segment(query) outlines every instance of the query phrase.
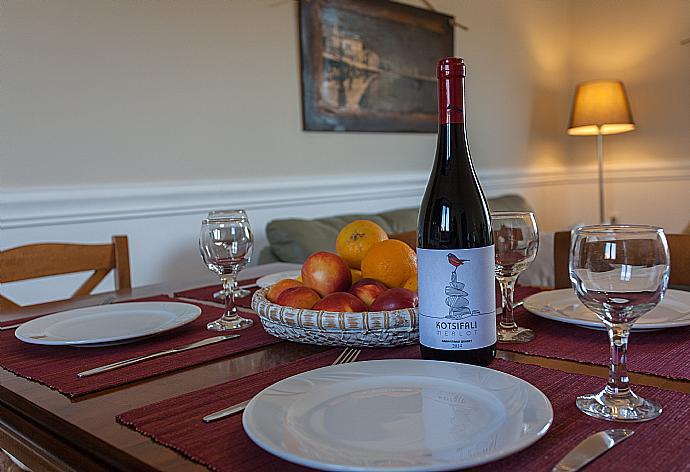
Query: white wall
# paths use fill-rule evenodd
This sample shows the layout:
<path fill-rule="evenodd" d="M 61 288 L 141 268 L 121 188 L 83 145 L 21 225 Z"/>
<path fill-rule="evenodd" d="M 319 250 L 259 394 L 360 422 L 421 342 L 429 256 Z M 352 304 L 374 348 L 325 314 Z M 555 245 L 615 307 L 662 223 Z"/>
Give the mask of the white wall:
<path fill-rule="evenodd" d="M 242 205 L 248 209 L 262 246 L 264 224 L 272 218 L 376 211 L 418 204 L 434 151 L 435 136 L 422 134 L 340 133 L 302 132 L 301 119 L 296 2 L 275 0 L 195 1 L 6 0 L 0 16 L 0 134 L 0 248 L 40 241 L 107 241 L 112 234 L 129 234 L 135 286 L 173 279 L 194 279 L 204 271 L 196 251 L 197 224 L 207 209 Z M 534 205 L 545 232 L 596 219 L 596 175 L 592 166 L 594 141 L 564 135 L 574 83 L 602 74 L 620 76 L 627 84 L 639 129 L 633 133 L 606 138 L 610 206 L 623 220 L 661 224 L 677 232 L 690 220 L 687 115 L 688 53 L 677 41 L 686 36 L 690 1 L 652 2 L 509 0 L 434 0 L 435 6 L 471 27 L 469 31 L 456 30 L 456 52 L 468 61 L 468 124 L 474 160 L 488 195 L 519 191 Z M 49 298 L 66 287 L 53 282 L 5 291 L 25 302 Z M 608 52 L 587 60 L 590 50 L 600 50 L 611 30 L 621 37 Z M 646 62 L 622 62 L 616 53 L 622 47 L 631 58 L 642 47 Z M 625 15 L 617 7 L 630 4 L 633 13 Z M 646 40 L 633 42 L 636 33 Z"/>

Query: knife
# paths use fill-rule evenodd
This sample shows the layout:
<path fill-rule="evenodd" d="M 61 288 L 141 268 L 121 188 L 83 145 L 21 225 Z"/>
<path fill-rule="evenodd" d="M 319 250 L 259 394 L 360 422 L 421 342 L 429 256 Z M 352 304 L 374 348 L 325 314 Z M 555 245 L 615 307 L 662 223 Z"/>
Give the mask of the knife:
<path fill-rule="evenodd" d="M 170 349 L 147 355 L 140 356 L 88 370 L 77 374 L 80 378 L 93 375 L 148 360 L 201 347 L 232 339 L 238 338 L 240 334 L 232 334 L 228 335 L 224 335 L 208 338 L 180 347 Z"/>
<path fill-rule="evenodd" d="M 592 434 L 581 442 L 565 456 L 553 467 L 552 472 L 573 472 L 577 471 L 613 447 L 634 434 L 634 430 L 620 429 L 611 429 Z"/>

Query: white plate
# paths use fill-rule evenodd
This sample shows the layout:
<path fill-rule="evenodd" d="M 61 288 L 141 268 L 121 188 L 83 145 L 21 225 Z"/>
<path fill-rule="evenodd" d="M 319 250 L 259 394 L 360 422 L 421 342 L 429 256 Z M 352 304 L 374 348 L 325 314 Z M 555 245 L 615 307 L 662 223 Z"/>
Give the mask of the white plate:
<path fill-rule="evenodd" d="M 542 392 L 523 380 L 495 370 L 464 364 L 418 360 L 380 360 L 330 366 L 295 375 L 265 389 L 251 400 L 243 415 L 243 426 L 249 437 L 263 449 L 286 460 L 316 469 L 351 471 L 444 471 L 474 466 L 496 460 L 526 448 L 544 435 L 552 423 L 553 413 L 550 402 Z"/>
<path fill-rule="evenodd" d="M 264 288 L 272 285 L 282 279 L 297 279 L 301 274 L 301 270 L 293 270 L 291 271 L 286 271 L 272 274 L 264 276 L 258 279 L 256 283 L 260 288 Z"/>
<path fill-rule="evenodd" d="M 131 302 L 89 307 L 61 312 L 34 319 L 23 324 L 15 330 L 15 336 L 23 342 L 46 345 L 82 345 L 102 343 L 112 343 L 161 333 L 184 325 L 196 319 L 201 313 L 201 308 L 191 304 L 174 302 Z"/>
<path fill-rule="evenodd" d="M 589 328 L 604 329 L 604 325 L 594 313 L 588 309 L 581 303 L 572 289 L 559 289 L 561 290 L 545 291 L 527 297 L 524 301 L 524 307 L 529 311 L 539 316 L 549 319 L 573 324 Z M 659 305 L 641 317 L 633 326 L 632 331 L 645 331 L 686 326 L 690 326 L 690 292 L 669 289 Z"/>

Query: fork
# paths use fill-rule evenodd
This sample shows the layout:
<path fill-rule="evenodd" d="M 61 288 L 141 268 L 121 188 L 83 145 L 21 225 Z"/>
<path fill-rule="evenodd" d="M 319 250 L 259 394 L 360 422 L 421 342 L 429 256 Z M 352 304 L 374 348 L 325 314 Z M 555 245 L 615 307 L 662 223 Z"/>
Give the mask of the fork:
<path fill-rule="evenodd" d="M 206 424 L 226 417 L 231 416 L 244 410 L 251 400 L 250 399 L 210 414 L 204 417 L 203 420 Z M 335 360 L 331 365 L 345 364 L 348 363 L 355 362 L 362 350 L 358 349 L 347 347 Z"/>

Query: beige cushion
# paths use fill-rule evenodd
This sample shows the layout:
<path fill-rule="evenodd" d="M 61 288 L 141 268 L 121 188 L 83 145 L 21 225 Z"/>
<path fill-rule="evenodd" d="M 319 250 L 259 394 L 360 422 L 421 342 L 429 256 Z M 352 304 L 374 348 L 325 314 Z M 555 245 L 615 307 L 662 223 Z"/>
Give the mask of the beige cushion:
<path fill-rule="evenodd" d="M 259 264 L 278 261 L 296 263 L 302 263 L 311 253 L 319 251 L 328 251 L 335 252 L 335 242 L 338 234 L 343 227 L 354 220 L 363 219 L 372 220 L 378 224 L 389 234 L 417 230 L 418 208 L 407 208 L 374 214 L 354 214 L 315 219 L 285 219 L 273 220 L 268 223 L 266 229 L 266 235 L 270 246 L 263 249 L 259 257 Z M 507 195 L 488 199 L 489 208 L 493 211 L 510 211 L 531 210 L 527 202 L 520 195 Z"/>

